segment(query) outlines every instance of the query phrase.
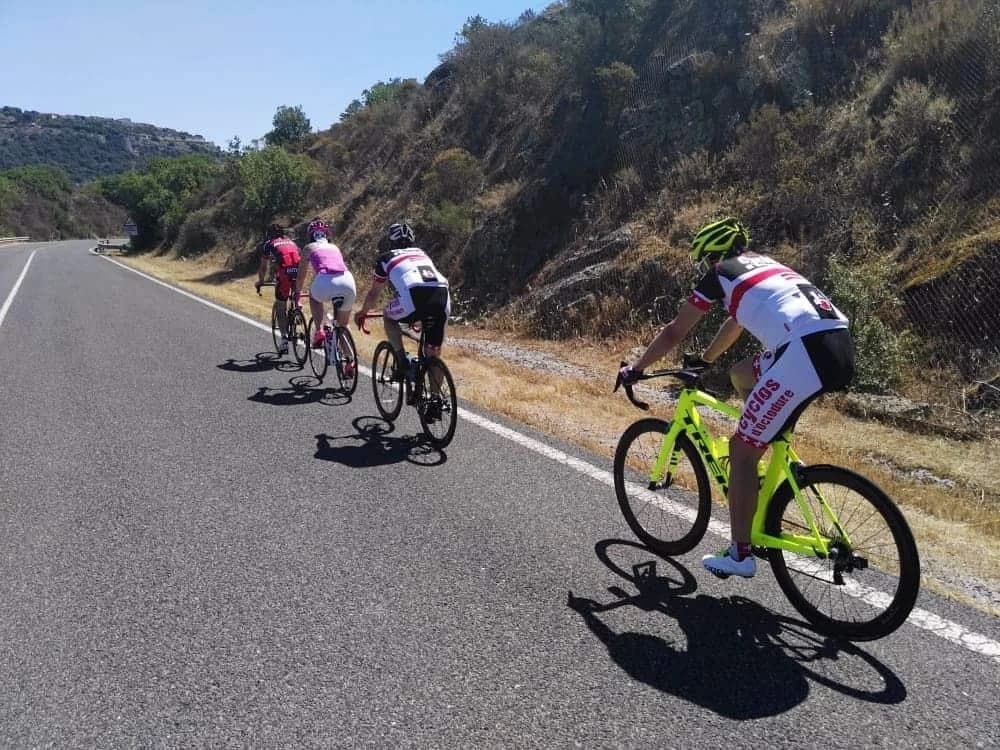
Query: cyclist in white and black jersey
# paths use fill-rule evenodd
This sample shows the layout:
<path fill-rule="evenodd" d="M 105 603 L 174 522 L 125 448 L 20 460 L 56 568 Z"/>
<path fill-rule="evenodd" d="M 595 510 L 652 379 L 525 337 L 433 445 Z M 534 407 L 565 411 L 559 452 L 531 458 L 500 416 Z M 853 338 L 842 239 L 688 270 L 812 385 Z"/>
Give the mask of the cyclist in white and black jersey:
<path fill-rule="evenodd" d="M 423 250 L 415 246 L 415 234 L 407 223 L 394 223 L 387 229 L 388 249 L 378 255 L 374 264 L 372 286 L 364 298 L 361 309 L 355 316 L 355 321 L 360 330 L 368 312 L 376 303 L 387 281 L 396 294 L 383 311 L 383 321 L 387 336 L 397 355 L 397 363 L 407 361 L 400 324 L 420 321 L 424 326 L 425 355 L 439 356 L 444 339 L 447 320 L 450 313 L 450 300 L 448 282 Z"/>
<path fill-rule="evenodd" d="M 750 532 L 757 499 L 756 465 L 772 440 L 794 424 L 805 407 L 820 394 L 845 389 L 854 375 L 854 349 L 846 318 L 821 291 L 794 270 L 765 255 L 746 251 L 750 235 L 736 219 L 729 218 L 706 225 L 695 235 L 691 255 L 703 275 L 675 317 L 664 328 L 636 361 L 620 370 L 623 381 L 631 382 L 647 367 L 676 347 L 715 303 L 721 303 L 730 316 L 701 356 L 704 363 L 711 364 L 737 341 L 745 328 L 766 346 L 763 352 L 737 363 L 730 371 L 731 381 L 745 402 L 736 433 L 730 440 L 730 473 L 729 502 L 733 540 L 729 548 L 720 554 L 703 557 L 704 566 L 712 572 L 752 577 L 757 568 L 750 550 Z"/>

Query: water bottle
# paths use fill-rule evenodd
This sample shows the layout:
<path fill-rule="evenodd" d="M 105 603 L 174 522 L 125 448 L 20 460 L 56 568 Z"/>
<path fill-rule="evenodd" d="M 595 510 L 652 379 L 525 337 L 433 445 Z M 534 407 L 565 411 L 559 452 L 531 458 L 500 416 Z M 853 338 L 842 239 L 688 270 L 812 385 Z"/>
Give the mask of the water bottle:
<path fill-rule="evenodd" d="M 412 382 L 416 381 L 417 358 L 408 354 L 407 357 L 407 378 Z"/>

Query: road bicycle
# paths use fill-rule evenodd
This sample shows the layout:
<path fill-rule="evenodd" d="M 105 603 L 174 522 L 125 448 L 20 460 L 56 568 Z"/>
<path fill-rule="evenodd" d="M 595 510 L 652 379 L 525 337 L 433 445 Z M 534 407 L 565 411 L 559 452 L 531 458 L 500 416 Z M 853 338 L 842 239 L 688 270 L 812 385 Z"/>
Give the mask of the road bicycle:
<path fill-rule="evenodd" d="M 406 362 L 398 362 L 396 353 L 388 340 L 380 341 L 374 351 L 372 369 L 372 383 L 376 406 L 381 416 L 389 422 L 393 422 L 401 411 L 405 395 L 406 403 L 415 407 L 422 428 L 430 444 L 437 448 L 444 448 L 452 441 L 457 425 L 457 396 L 453 378 L 445 363 L 438 357 L 424 355 L 424 333 L 426 326 L 415 323 L 408 328 L 403 327 L 403 334 L 418 344 L 417 357 L 409 356 Z M 381 317 L 381 313 L 370 313 L 367 317 Z"/>
<path fill-rule="evenodd" d="M 310 319 L 305 337 L 309 345 L 309 359 L 312 370 L 318 380 L 322 382 L 330 365 L 333 365 L 342 392 L 349 396 L 355 392 L 358 380 L 358 356 L 353 337 L 347 326 L 338 323 L 336 317 L 343 304 L 343 297 L 334 297 L 332 319 L 324 322 L 323 327 L 325 338 L 321 347 L 313 347 L 312 343 L 317 332 L 319 322 L 314 318 Z"/>
<path fill-rule="evenodd" d="M 308 353 L 307 324 L 301 308 L 294 299 L 292 294 L 284 301 L 275 299 L 272 306 L 271 323 L 272 339 L 275 347 L 275 351 L 280 353 L 281 345 L 282 329 L 278 322 L 282 304 L 286 306 L 286 318 L 287 326 L 284 333 L 289 344 L 290 351 L 299 366 L 304 366 Z M 261 283 L 257 288 L 257 294 L 261 296 L 260 288 L 264 286 L 275 286 L 275 281 Z"/>
<path fill-rule="evenodd" d="M 759 466 L 759 494 L 750 537 L 754 554 L 769 561 L 780 588 L 798 612 L 822 633 L 855 641 L 874 640 L 892 633 L 905 621 L 914 607 L 921 583 L 918 550 L 906 520 L 892 500 L 874 483 L 851 470 L 827 464 L 805 465 L 791 447 L 792 430 L 786 430 L 771 445 L 771 458 Z M 648 417 L 634 423 L 621 435 L 614 458 L 614 484 L 622 515 L 636 536 L 654 551 L 668 557 L 691 551 L 701 540 L 709 525 L 712 508 L 712 479 L 726 497 L 729 483 L 728 437 L 715 438 L 701 418 L 700 406 L 738 420 L 741 411 L 698 387 L 702 366 L 645 373 L 639 379 L 670 377 L 681 382 L 672 421 Z M 614 389 L 622 385 L 631 403 L 646 411 L 649 405 L 636 399 L 631 384 L 622 383 L 620 375 Z"/>

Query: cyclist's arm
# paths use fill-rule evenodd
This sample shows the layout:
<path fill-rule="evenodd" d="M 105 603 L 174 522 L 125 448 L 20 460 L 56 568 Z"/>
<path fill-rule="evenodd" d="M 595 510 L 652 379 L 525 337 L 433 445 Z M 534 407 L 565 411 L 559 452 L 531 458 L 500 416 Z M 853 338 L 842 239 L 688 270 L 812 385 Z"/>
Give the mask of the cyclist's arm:
<path fill-rule="evenodd" d="M 361 309 L 357 314 L 357 318 L 363 318 L 376 303 L 384 287 L 386 281 L 375 278 L 362 303 Z"/>
<path fill-rule="evenodd" d="M 301 293 L 305 285 L 305 280 L 310 266 L 309 259 L 309 251 L 303 249 L 301 253 L 298 268 L 298 272 L 296 276 L 294 287 L 294 291 L 296 294 Z"/>
<path fill-rule="evenodd" d="M 725 322 L 720 328 L 711 342 L 705 350 L 701 358 L 704 362 L 712 363 L 738 341 L 744 329 L 734 318 L 730 317 Z"/>
<path fill-rule="evenodd" d="M 268 258 L 266 254 L 262 252 L 260 255 L 260 259 L 258 269 L 258 276 L 257 285 L 258 287 L 264 283 L 268 262 Z"/>
<path fill-rule="evenodd" d="M 643 370 L 664 356 L 679 345 L 691 330 L 700 320 L 706 312 L 686 300 L 682 305 L 675 318 L 666 325 L 648 346 L 644 353 L 631 366 L 637 370 Z"/>

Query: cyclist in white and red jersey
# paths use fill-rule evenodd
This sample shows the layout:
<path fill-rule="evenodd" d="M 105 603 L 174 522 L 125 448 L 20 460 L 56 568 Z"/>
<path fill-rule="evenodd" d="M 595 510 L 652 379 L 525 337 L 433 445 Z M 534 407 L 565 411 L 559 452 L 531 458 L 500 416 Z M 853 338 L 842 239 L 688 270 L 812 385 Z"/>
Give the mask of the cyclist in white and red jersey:
<path fill-rule="evenodd" d="M 368 312 L 376 303 L 387 281 L 396 294 L 384 309 L 383 320 L 386 334 L 397 355 L 396 361 L 401 365 L 407 360 L 403 343 L 400 322 L 410 323 L 419 321 L 425 326 L 424 333 L 425 355 L 439 356 L 444 339 L 447 320 L 450 313 L 450 301 L 448 281 L 437 269 L 426 253 L 415 245 L 415 234 L 407 223 L 393 223 L 388 230 L 388 249 L 377 256 L 374 265 L 373 284 L 363 301 L 361 309 L 354 318 L 360 330 Z"/>
<path fill-rule="evenodd" d="M 277 224 L 270 224 L 265 233 L 266 238 L 260 247 L 259 256 L 258 277 L 255 288 L 258 292 L 263 284 L 269 261 L 274 263 L 275 273 L 275 299 L 281 302 L 286 302 L 294 287 L 294 278 L 298 272 L 300 260 L 299 246 L 288 237 L 285 229 Z M 282 332 L 279 354 L 287 354 L 288 344 L 286 335 L 287 327 L 287 307 L 279 304 L 277 314 L 278 324 Z"/>
<path fill-rule="evenodd" d="M 297 300 L 305 284 L 309 268 L 313 270 L 315 277 L 309 289 L 311 315 L 317 323 L 317 330 L 311 345 L 315 348 L 322 346 L 326 336 L 323 326 L 325 319 L 324 301 L 339 301 L 340 305 L 335 317 L 341 326 L 348 326 L 356 295 L 356 284 L 353 276 L 347 267 L 340 249 L 329 241 L 330 229 L 326 221 L 316 218 L 309 223 L 306 234 L 310 242 L 303 248 L 295 290 Z"/>
<path fill-rule="evenodd" d="M 730 470 L 729 503 L 733 538 L 729 549 L 702 559 L 706 568 L 715 573 L 753 577 L 757 567 L 750 550 L 750 532 L 757 499 L 756 465 L 772 440 L 794 424 L 805 407 L 822 393 L 845 389 L 854 375 L 854 349 L 848 320 L 817 287 L 792 269 L 767 256 L 747 251 L 750 235 L 736 219 L 728 218 L 704 226 L 694 237 L 691 255 L 703 275 L 673 320 L 666 325 L 638 359 L 619 373 L 625 382 L 633 382 L 642 370 L 676 347 L 715 303 L 721 303 L 729 316 L 701 357 L 708 365 L 733 346 L 745 328 L 765 345 L 765 351 L 738 363 L 730 370 L 731 381 L 745 402 L 736 433 L 730 440 Z"/>

